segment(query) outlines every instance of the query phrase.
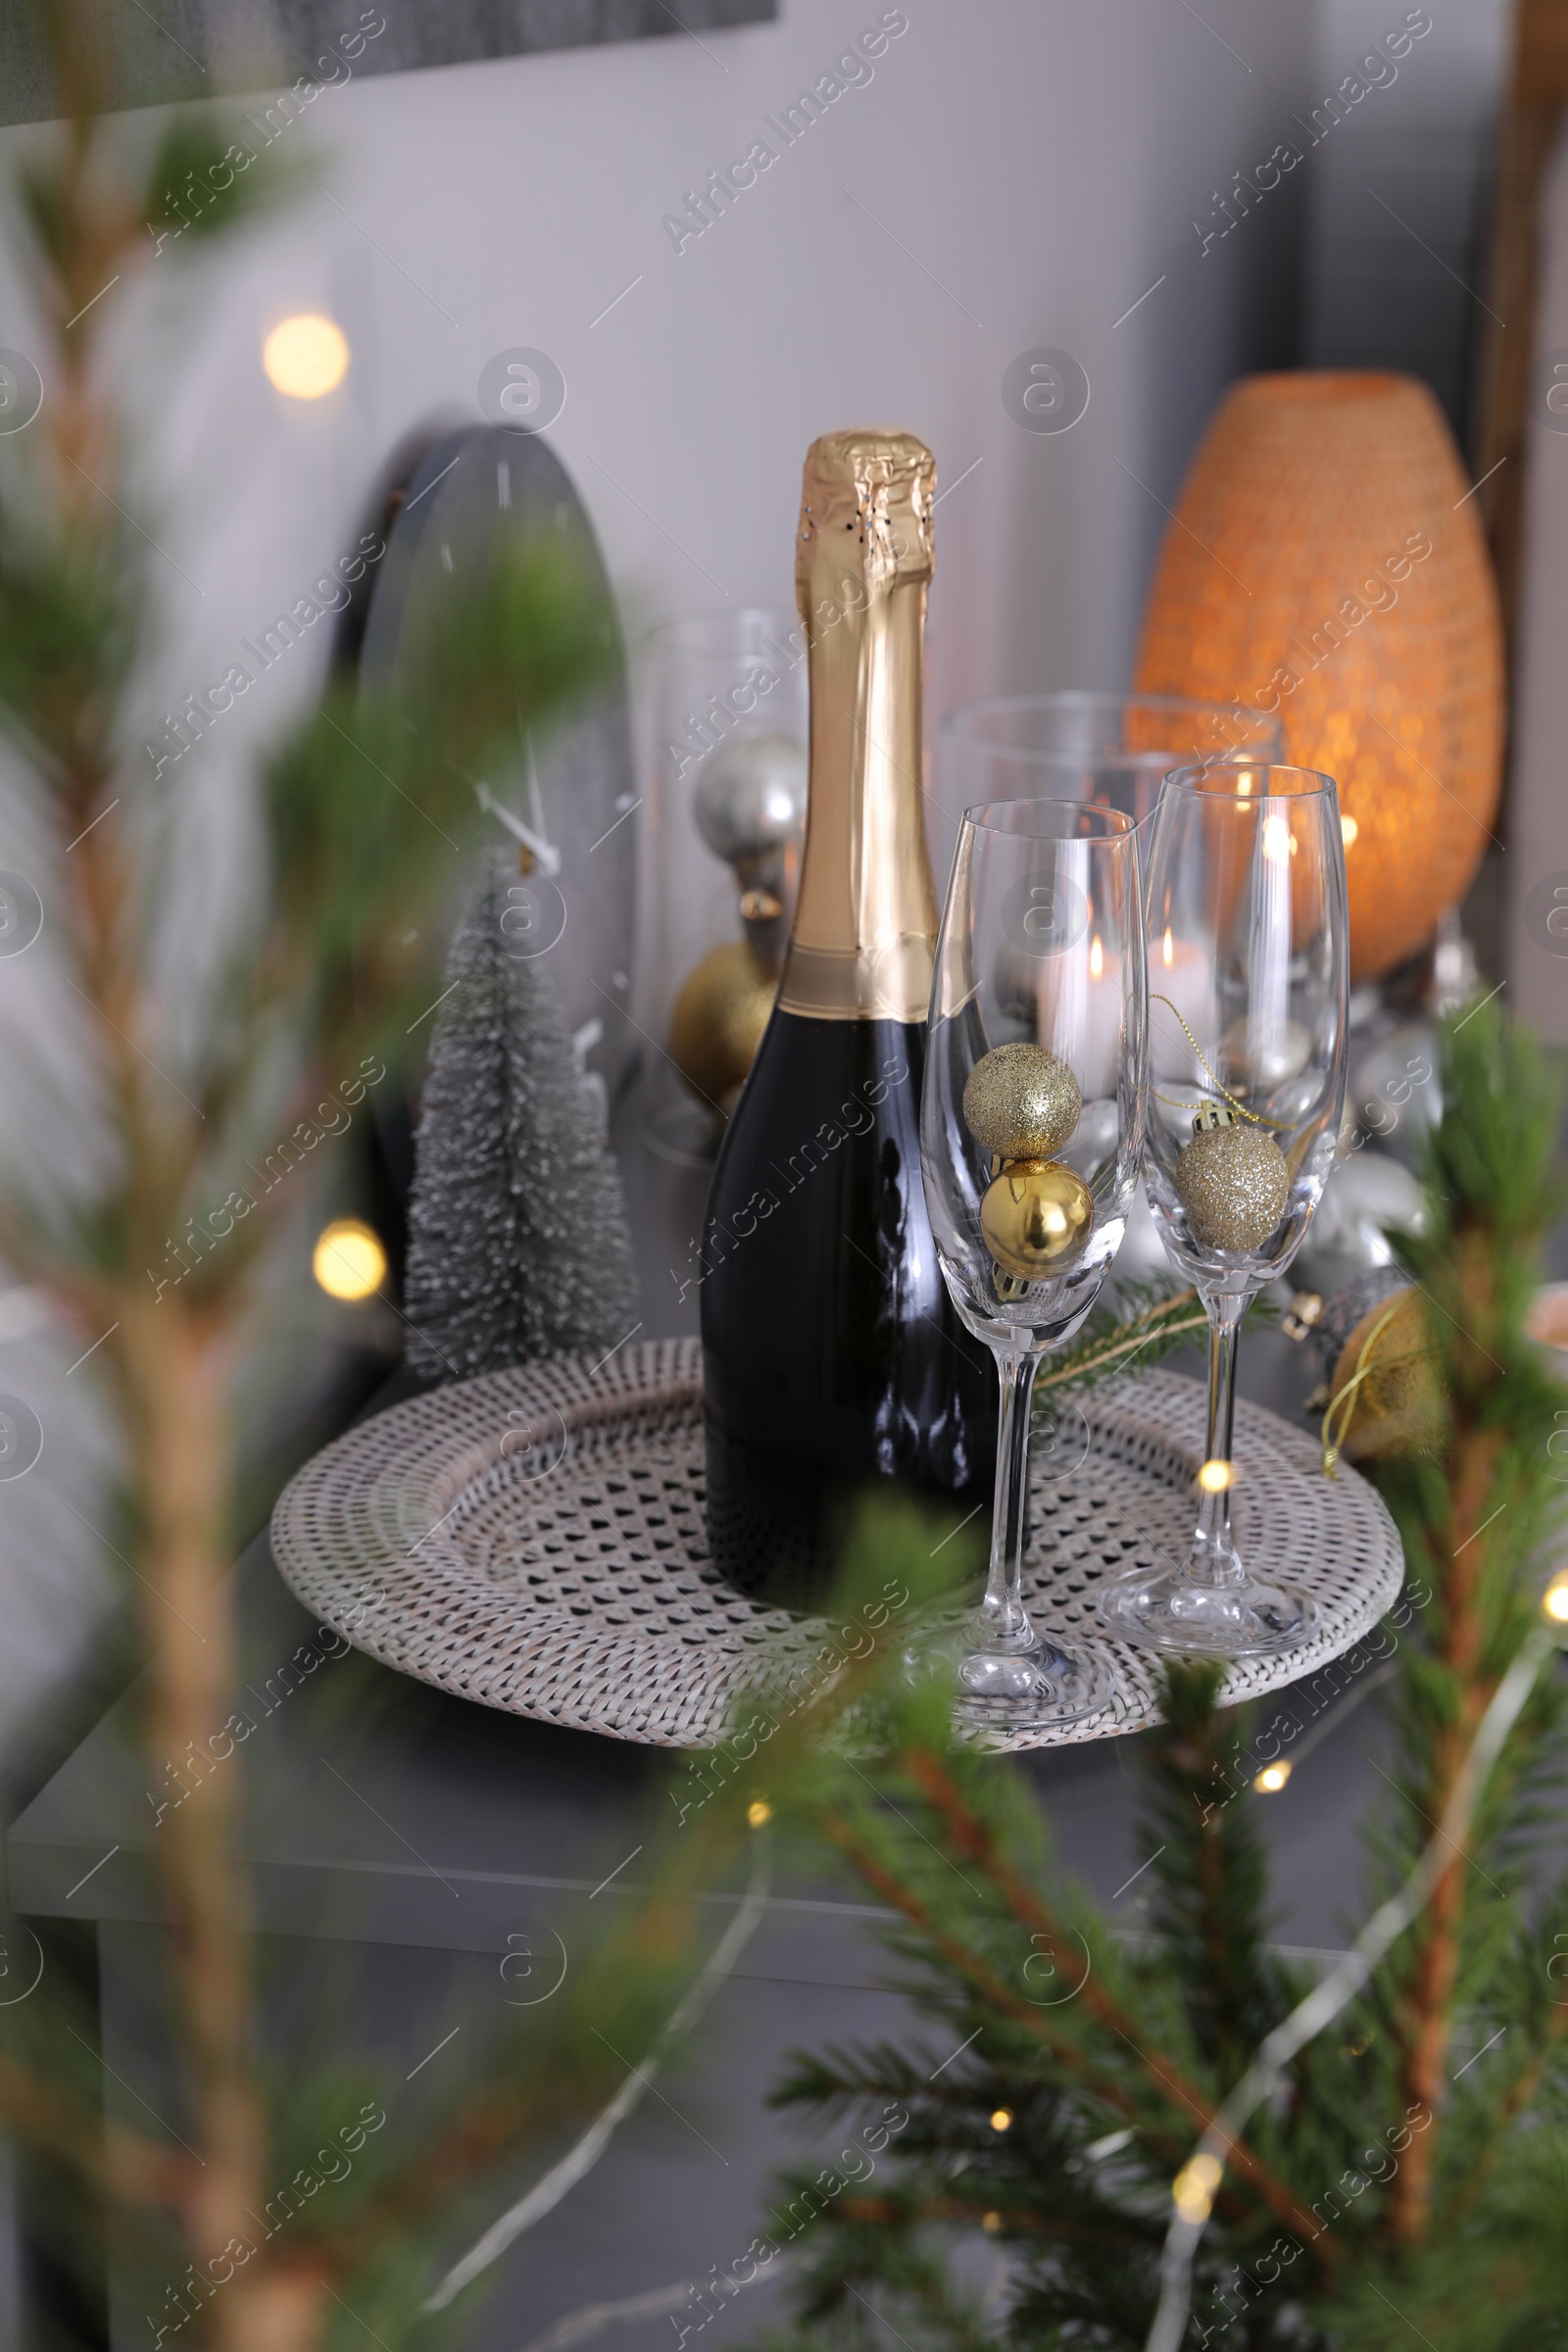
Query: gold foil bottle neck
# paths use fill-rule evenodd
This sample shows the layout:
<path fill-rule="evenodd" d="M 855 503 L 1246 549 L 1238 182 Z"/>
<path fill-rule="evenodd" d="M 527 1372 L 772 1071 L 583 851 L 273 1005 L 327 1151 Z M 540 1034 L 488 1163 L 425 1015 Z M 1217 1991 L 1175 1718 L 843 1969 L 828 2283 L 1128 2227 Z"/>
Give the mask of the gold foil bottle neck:
<path fill-rule="evenodd" d="M 828 434 L 812 444 L 806 461 L 797 560 L 797 598 L 808 643 L 810 697 L 810 774 L 801 890 L 778 999 L 784 1010 L 823 1018 L 923 1021 L 927 1013 L 938 913 L 921 810 L 923 630 L 927 588 L 933 572 L 934 457 L 915 436 L 894 430 L 860 429 Z"/>
<path fill-rule="evenodd" d="M 814 635 L 814 612 L 824 593 L 858 575 L 869 586 L 883 591 L 900 581 L 928 586 L 934 569 L 933 519 L 936 468 L 933 453 L 914 436 L 903 432 L 860 429 L 825 435 L 811 445 L 805 464 L 796 571 L 798 605 L 809 643 Z"/>

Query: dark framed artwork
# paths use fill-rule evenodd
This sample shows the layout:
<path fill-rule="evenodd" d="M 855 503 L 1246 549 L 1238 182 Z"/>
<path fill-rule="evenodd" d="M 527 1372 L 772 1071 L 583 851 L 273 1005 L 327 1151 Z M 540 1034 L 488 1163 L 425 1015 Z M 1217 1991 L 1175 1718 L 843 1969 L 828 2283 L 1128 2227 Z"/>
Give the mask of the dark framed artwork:
<path fill-rule="evenodd" d="M 318 87 L 350 78 L 639 38 L 695 36 L 777 18 L 778 0 L 159 0 L 150 11 L 120 0 L 113 13 L 122 45 L 117 80 L 126 106 L 148 106 L 233 90 L 273 89 L 307 81 Z M 0 0 L 0 124 L 47 119 L 59 112 L 36 45 L 26 0 Z"/>

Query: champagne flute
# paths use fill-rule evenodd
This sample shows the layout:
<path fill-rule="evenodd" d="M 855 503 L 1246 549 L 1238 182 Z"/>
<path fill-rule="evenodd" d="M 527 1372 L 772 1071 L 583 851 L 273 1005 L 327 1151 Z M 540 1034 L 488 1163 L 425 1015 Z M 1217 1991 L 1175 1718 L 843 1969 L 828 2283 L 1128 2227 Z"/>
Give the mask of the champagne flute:
<path fill-rule="evenodd" d="M 1304 1235 L 1334 1158 L 1346 1083 L 1348 929 L 1343 835 L 1335 781 L 1319 772 L 1278 765 L 1240 763 L 1177 769 L 1165 781 L 1152 833 L 1146 891 L 1151 1042 L 1146 1177 L 1149 1199 L 1170 1260 L 1200 1291 L 1210 1328 L 1207 1439 L 1197 1526 L 1186 1562 L 1156 1574 L 1129 1573 L 1100 1594 L 1101 1612 L 1115 1632 L 1162 1651 L 1238 1658 L 1291 1649 L 1311 1637 L 1316 1613 L 1307 1595 L 1251 1578 L 1238 1555 L 1230 1525 L 1237 1328 L 1250 1300 L 1289 1265 Z"/>
<path fill-rule="evenodd" d="M 1032 1626 L 1022 1592 L 1031 1392 L 1041 1358 L 1066 1345 L 1089 1314 L 1120 1241 L 1138 1177 L 1144 1121 L 1146 999 L 1144 932 L 1136 827 L 1125 812 L 1074 802 L 989 803 L 967 810 L 960 828 L 937 947 L 921 1106 L 921 1171 L 940 1266 L 960 1319 L 996 1355 L 1002 1392 L 990 1570 L 983 1601 L 941 1645 L 956 1672 L 958 1720 L 971 1730 L 1008 1735 L 1064 1726 L 1103 1710 L 1115 1684 L 1102 1652 L 1066 1654 Z"/>
<path fill-rule="evenodd" d="M 938 766 L 940 807 L 927 814 L 934 841 L 949 856 L 960 809 L 977 803 L 1025 799 L 1087 801 L 1125 811 L 1139 828 L 1140 856 L 1146 869 L 1153 814 L 1164 778 L 1174 767 L 1218 761 L 1277 762 L 1285 758 L 1279 720 L 1245 708 L 1168 695 L 1061 690 L 1032 694 L 994 696 L 960 706 L 942 719 Z M 1111 1281 L 1125 1294 L 1165 1275 L 1164 1254 L 1141 1182 Z M 1036 1410 L 1037 1445 L 1051 1420 Z"/>

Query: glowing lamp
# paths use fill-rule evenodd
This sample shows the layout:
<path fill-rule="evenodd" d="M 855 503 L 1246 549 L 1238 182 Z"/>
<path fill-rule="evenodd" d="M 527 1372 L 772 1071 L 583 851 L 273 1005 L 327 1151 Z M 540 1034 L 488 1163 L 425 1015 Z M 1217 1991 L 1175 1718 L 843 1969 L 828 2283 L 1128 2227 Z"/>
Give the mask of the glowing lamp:
<path fill-rule="evenodd" d="M 1306 370 L 1246 378 L 1224 398 L 1193 462 L 1166 533 L 1148 601 L 1134 683 L 1138 690 L 1240 702 L 1281 722 L 1287 761 L 1330 773 L 1339 783 L 1348 877 L 1352 977 L 1374 979 L 1420 949 L 1471 881 L 1488 842 L 1500 791 L 1503 721 L 1501 638 L 1496 596 L 1475 503 L 1439 405 L 1420 382 L 1395 374 Z"/>

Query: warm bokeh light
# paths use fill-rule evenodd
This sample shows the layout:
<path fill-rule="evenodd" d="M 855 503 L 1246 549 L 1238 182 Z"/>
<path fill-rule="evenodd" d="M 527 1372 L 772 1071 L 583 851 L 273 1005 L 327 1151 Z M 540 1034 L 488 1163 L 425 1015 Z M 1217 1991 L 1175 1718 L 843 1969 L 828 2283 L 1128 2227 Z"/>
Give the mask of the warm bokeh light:
<path fill-rule="evenodd" d="M 1254 1789 L 1261 1793 L 1273 1793 L 1282 1790 L 1290 1779 L 1292 1767 L 1288 1761 L 1282 1759 L 1266 1766 L 1255 1775 L 1252 1784 Z"/>
<path fill-rule="evenodd" d="M 1092 940 L 1089 965 L 1091 978 L 1098 981 L 1102 977 L 1104 968 L 1104 954 L 1101 938 L 1097 933 Z"/>
<path fill-rule="evenodd" d="M 1009 2129 L 1013 2119 L 1010 2111 L 1004 2108 L 999 2108 L 992 2113 L 990 2120 L 993 2130 L 999 2132 L 1004 2132 Z"/>
<path fill-rule="evenodd" d="M 1172 967 L 1174 962 L 1174 952 L 1172 930 L 1168 925 L 1164 930 L 1161 952 L 1163 965 L 1168 969 Z"/>
<path fill-rule="evenodd" d="M 754 1828 L 761 1828 L 772 1818 L 772 1807 L 764 1800 L 760 1798 L 752 1801 L 748 1808 L 748 1823 Z"/>
<path fill-rule="evenodd" d="M 1542 1603 L 1544 1615 L 1555 1624 L 1568 1625 L 1568 1569 L 1556 1575 L 1546 1589 Z"/>
<path fill-rule="evenodd" d="M 299 314 L 283 319 L 266 338 L 262 354 L 265 372 L 276 390 L 292 398 L 312 401 L 332 392 L 342 380 L 349 367 L 350 351 L 345 335 L 333 320 L 318 314 Z"/>
<path fill-rule="evenodd" d="M 353 1302 L 362 1301 L 376 1293 L 387 1275 L 387 1259 L 383 1245 L 372 1229 L 357 1219 L 333 1220 L 318 1236 L 313 1255 L 313 1272 L 319 1287 L 333 1298 Z"/>
<path fill-rule="evenodd" d="M 1353 845 L 1358 835 L 1359 826 L 1354 816 L 1348 814 L 1341 814 L 1341 825 L 1344 848 L 1348 852 Z"/>
<path fill-rule="evenodd" d="M 1236 1484 L 1236 1472 L 1231 1462 L 1212 1457 L 1201 1465 L 1197 1474 L 1197 1484 L 1204 1494 L 1221 1494 Z"/>
<path fill-rule="evenodd" d="M 1206 2221 L 1212 2207 L 1213 2197 L 1222 2177 L 1222 2166 L 1212 2154 L 1201 2150 L 1192 2158 L 1175 2179 L 1172 2189 L 1173 2201 L 1182 2219 L 1191 2224 L 1200 2225 Z"/>
<path fill-rule="evenodd" d="M 987 2211 L 982 2217 L 982 2228 L 988 2233 L 995 2233 L 1001 2229 L 1002 2219 L 1000 2213 L 993 2211 Z"/>

